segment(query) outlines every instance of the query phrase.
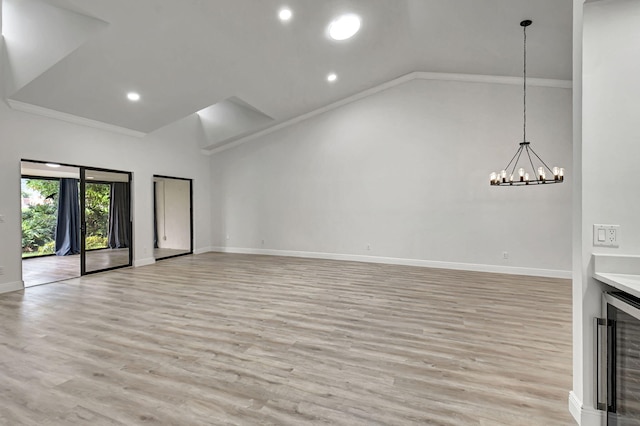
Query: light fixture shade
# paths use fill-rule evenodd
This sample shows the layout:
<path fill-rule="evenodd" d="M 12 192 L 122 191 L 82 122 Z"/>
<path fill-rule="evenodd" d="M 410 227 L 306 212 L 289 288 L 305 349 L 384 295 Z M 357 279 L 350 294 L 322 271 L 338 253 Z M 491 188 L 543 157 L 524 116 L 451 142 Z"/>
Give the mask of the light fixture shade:
<path fill-rule="evenodd" d="M 359 30 L 361 26 L 361 18 L 354 14 L 347 14 L 339 17 L 329 24 L 328 31 L 330 37 L 335 40 L 340 41 L 348 39 L 354 36 Z"/>
<path fill-rule="evenodd" d="M 546 184 L 561 183 L 564 181 L 564 169 L 556 166 L 551 169 L 533 149 L 526 137 L 526 87 L 527 89 L 526 80 L 527 76 L 526 71 L 526 28 L 532 24 L 532 20 L 524 20 L 520 24 L 523 28 L 524 50 L 523 75 L 523 138 L 515 154 L 508 163 L 506 167 L 502 168 L 500 172 L 493 172 L 490 176 L 490 184 L 496 186 L 512 186 Z M 513 179 L 517 169 L 518 179 Z M 505 178 L 509 175 L 509 179 Z"/>
<path fill-rule="evenodd" d="M 281 21 L 289 21 L 292 17 L 292 12 L 291 10 L 287 8 L 284 8 L 279 11 L 278 16 Z"/>

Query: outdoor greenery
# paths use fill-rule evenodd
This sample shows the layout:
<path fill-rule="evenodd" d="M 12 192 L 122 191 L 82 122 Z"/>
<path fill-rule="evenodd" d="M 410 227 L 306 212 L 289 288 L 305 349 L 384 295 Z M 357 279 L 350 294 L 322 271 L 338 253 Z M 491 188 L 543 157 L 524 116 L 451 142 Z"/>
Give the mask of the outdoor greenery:
<path fill-rule="evenodd" d="M 87 183 L 85 189 L 86 193 L 85 206 L 85 214 L 87 230 L 87 246 L 92 236 L 100 237 L 104 237 L 104 246 L 92 248 L 105 248 L 107 244 L 106 238 L 108 234 L 108 227 L 110 200 L 110 185 L 98 183 Z M 91 240 L 96 244 L 95 240 Z"/>
<path fill-rule="evenodd" d="M 26 182 L 26 187 L 31 190 L 31 194 L 23 191 L 22 198 L 30 198 L 34 196 L 43 198 L 39 203 L 34 203 L 22 209 L 22 247 L 23 257 L 47 254 L 53 253 L 53 242 L 55 237 L 57 202 L 57 196 L 59 189 L 59 181 L 53 180 L 28 179 Z"/>
<path fill-rule="evenodd" d="M 59 186 L 59 180 L 27 179 L 23 182 L 28 190 L 22 192 L 22 197 L 32 201 L 22 209 L 22 249 L 23 257 L 30 257 L 51 254 L 55 253 L 55 235 Z M 107 247 L 107 241 L 110 197 L 110 184 L 86 183 L 85 215 L 87 230 L 87 236 L 85 241 L 87 250 L 105 248 Z"/>

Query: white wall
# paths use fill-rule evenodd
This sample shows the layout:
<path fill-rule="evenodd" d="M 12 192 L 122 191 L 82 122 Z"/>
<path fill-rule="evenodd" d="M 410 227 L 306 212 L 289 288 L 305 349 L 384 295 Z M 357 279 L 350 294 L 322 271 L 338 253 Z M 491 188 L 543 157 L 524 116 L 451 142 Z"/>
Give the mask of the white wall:
<path fill-rule="evenodd" d="M 581 207 L 581 239 L 575 242 L 580 245 L 581 261 L 575 266 L 574 297 L 574 319 L 578 334 L 574 344 L 574 394 L 583 403 L 582 425 L 600 425 L 599 415 L 594 410 L 593 362 L 594 344 L 593 318 L 601 314 L 600 299 L 604 286 L 591 278 L 593 270 L 591 259 L 593 253 L 627 254 L 640 255 L 640 192 L 637 181 L 637 172 L 640 155 L 640 144 L 638 140 L 638 112 L 637 101 L 640 97 L 640 43 L 640 1 L 610 0 L 584 4 L 583 44 L 582 125 L 582 172 Z M 592 247 L 592 226 L 597 223 L 620 225 L 619 248 Z"/>
<path fill-rule="evenodd" d="M 482 269 L 567 276 L 571 268 L 571 184 L 516 188 L 489 187 L 489 172 L 502 169 L 513 155 L 522 137 L 522 87 L 518 85 L 416 79 L 219 153 L 212 157 L 214 245 L 230 251 L 295 252 L 304 255 L 339 255 L 418 260 L 425 264 Z M 571 90 L 546 87 L 530 87 L 528 94 L 528 138 L 542 158 L 571 170 Z M 509 253 L 509 260 L 502 259 L 505 251 Z"/>
<path fill-rule="evenodd" d="M 164 130 L 140 139 L 11 110 L 5 104 L 0 104 L 0 137 L 2 141 L 0 159 L 0 215 L 5 215 L 5 222 L 0 224 L 0 266 L 4 266 L 4 274 L 0 276 L 0 292 L 21 287 L 20 174 L 20 159 L 43 160 L 134 172 L 132 192 L 134 215 L 134 260 L 137 265 L 153 262 L 152 252 L 153 244 L 153 174 L 181 176 L 194 179 L 194 210 L 195 250 L 205 250 L 211 245 L 210 190 L 209 159 L 201 154 L 196 139 L 191 142 L 175 138 L 171 131 Z"/>
<path fill-rule="evenodd" d="M 158 233 L 158 247 L 189 251 L 191 235 L 190 230 L 190 182 L 186 180 L 164 178 L 156 179 L 156 205 Z"/>
<path fill-rule="evenodd" d="M 573 0 L 573 146 L 572 199 L 572 299 L 573 303 L 572 316 L 573 372 L 573 386 L 569 396 L 569 410 L 578 423 L 582 422 L 583 412 L 582 408 L 583 392 L 583 363 L 582 336 L 583 332 L 582 309 L 582 278 L 583 274 L 582 261 L 583 252 L 582 241 L 582 104 L 583 12 L 584 0 Z M 598 413 L 592 412 L 592 417 Z"/>

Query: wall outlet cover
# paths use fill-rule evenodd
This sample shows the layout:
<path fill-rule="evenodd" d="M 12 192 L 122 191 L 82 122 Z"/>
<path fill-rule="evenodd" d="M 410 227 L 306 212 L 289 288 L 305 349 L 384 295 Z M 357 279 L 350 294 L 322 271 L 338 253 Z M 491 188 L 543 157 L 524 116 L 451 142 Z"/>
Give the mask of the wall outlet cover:
<path fill-rule="evenodd" d="M 593 246 L 612 247 L 619 247 L 620 227 L 619 225 L 615 225 L 593 224 Z"/>

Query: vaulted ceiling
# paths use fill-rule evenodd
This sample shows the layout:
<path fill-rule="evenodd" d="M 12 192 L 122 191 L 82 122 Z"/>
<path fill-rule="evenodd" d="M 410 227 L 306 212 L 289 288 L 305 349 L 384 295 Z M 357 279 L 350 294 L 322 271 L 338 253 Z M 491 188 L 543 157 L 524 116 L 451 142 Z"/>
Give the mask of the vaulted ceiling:
<path fill-rule="evenodd" d="M 53 111 L 146 134 L 196 115 L 202 128 L 203 148 L 219 147 L 233 139 L 301 115 L 406 74 L 418 71 L 517 76 L 522 74 L 522 32 L 518 22 L 527 17 L 535 22 L 528 30 L 528 72 L 531 77 L 571 80 L 571 0 L 60 0 L 3 0 L 4 69 L 5 95 L 12 106 L 33 106 L 32 110 Z M 339 42 L 327 37 L 326 30 L 330 20 L 347 11 L 361 16 L 363 28 L 351 39 Z M 285 5 L 293 11 L 293 19 L 281 23 L 277 12 Z M 131 90 L 141 94 L 140 102 L 129 102 L 125 94 Z M 330 84 L 325 77 L 333 71 L 338 79 Z"/>

